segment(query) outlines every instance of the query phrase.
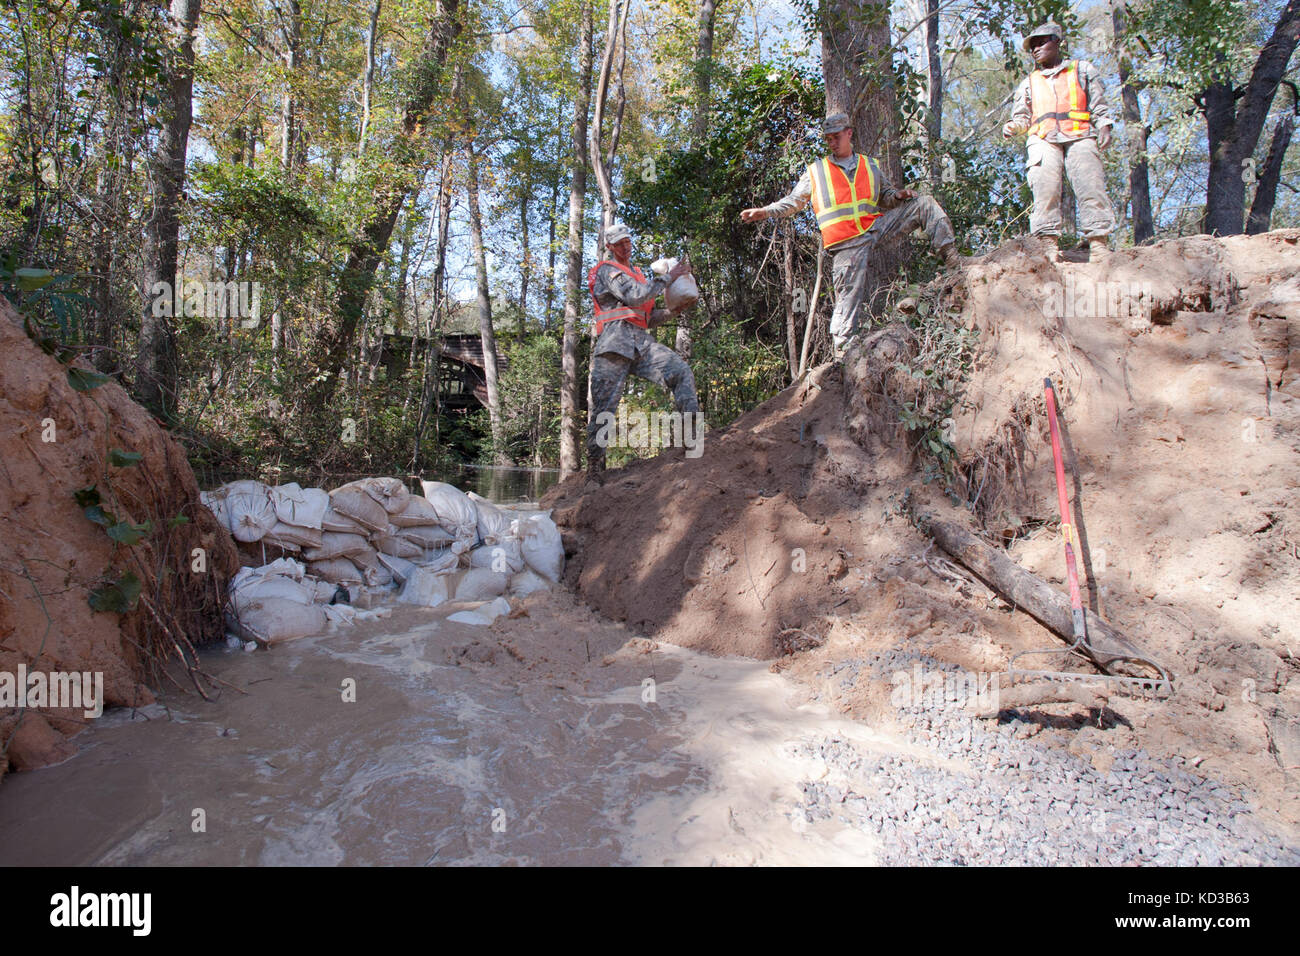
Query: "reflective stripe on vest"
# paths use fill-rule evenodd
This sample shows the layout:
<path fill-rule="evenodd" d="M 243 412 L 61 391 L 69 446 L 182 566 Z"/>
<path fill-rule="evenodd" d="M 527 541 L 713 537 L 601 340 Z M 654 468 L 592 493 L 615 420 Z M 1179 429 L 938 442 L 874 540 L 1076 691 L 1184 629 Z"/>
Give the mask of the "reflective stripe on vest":
<path fill-rule="evenodd" d="M 812 186 L 812 202 L 825 247 L 829 248 L 866 232 L 880 214 L 877 210 L 879 191 L 880 170 L 875 160 L 859 154 L 857 167 L 852 184 L 842 169 L 827 156 L 808 167 Z"/>
<path fill-rule="evenodd" d="M 1091 128 L 1091 115 L 1088 109 L 1087 95 L 1079 79 L 1078 60 L 1070 61 L 1066 67 L 1050 80 L 1038 69 L 1030 75 L 1031 106 L 1033 117 L 1028 133 L 1044 138 L 1052 132 L 1058 130 L 1068 136 L 1076 137 L 1086 134 Z"/>
<path fill-rule="evenodd" d="M 596 264 L 589 272 L 589 289 L 592 296 L 597 335 L 601 334 L 606 323 L 617 320 L 624 320 L 643 329 L 649 329 L 649 322 L 654 306 L 654 299 L 649 299 L 639 307 L 631 307 L 620 304 L 607 309 L 602 307 L 596 297 L 594 287 L 597 271 L 604 265 L 611 265 L 642 284 L 647 281 L 639 268 L 624 266 L 614 261 L 605 260 Z"/>

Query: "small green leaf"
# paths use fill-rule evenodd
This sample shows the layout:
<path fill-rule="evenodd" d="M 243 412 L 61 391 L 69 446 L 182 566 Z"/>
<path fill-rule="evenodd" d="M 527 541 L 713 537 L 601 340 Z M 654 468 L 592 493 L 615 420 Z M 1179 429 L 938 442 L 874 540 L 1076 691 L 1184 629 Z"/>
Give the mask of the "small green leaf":
<path fill-rule="evenodd" d="M 142 453 L 133 451 L 126 451 L 115 448 L 110 450 L 109 461 L 115 467 L 130 467 L 139 463 L 142 458 Z"/>
<path fill-rule="evenodd" d="M 134 545 L 152 530 L 152 523 L 147 521 L 137 525 L 127 521 L 120 521 L 109 527 L 107 533 L 110 538 L 116 542 L 128 546 Z"/>
<path fill-rule="evenodd" d="M 175 527 L 189 522 L 191 520 L 185 515 L 178 515 L 169 519 L 168 523 L 169 527 Z"/>
<path fill-rule="evenodd" d="M 74 492 L 74 498 L 79 506 L 86 507 L 100 503 L 101 499 L 96 486 L 93 485 L 86 488 L 78 489 Z"/>
<path fill-rule="evenodd" d="M 85 516 L 92 522 L 102 526 L 108 528 L 118 523 L 116 518 L 112 513 L 105 511 L 101 505 L 96 504 L 84 509 Z"/>
<path fill-rule="evenodd" d="M 33 268 L 19 268 L 13 273 L 21 291 L 28 292 L 38 290 L 53 280 L 53 274 L 50 270 Z"/>
<path fill-rule="evenodd" d="M 134 608 L 141 592 L 142 584 L 133 572 L 127 571 L 119 580 L 93 590 L 87 599 L 92 610 L 99 612 L 126 613 Z"/>
<path fill-rule="evenodd" d="M 88 392 L 105 384 L 110 380 L 108 376 L 97 371 L 84 369 L 77 367 L 70 367 L 67 373 L 68 380 L 71 387 L 78 392 Z"/>

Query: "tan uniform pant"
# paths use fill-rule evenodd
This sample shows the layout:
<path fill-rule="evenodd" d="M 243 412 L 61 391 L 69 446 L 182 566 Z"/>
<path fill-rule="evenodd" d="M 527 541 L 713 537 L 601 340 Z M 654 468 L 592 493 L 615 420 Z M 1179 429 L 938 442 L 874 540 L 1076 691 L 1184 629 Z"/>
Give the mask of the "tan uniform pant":
<path fill-rule="evenodd" d="M 1116 226 L 1114 213 L 1106 192 L 1105 173 L 1097 141 L 1092 137 L 1061 143 L 1051 143 L 1031 135 L 1027 145 L 1027 176 L 1034 200 L 1030 220 L 1031 233 L 1037 235 L 1060 236 L 1062 228 L 1061 197 L 1063 188 L 1062 175 L 1067 174 L 1077 202 L 1078 229 L 1084 239 L 1109 235 Z"/>
<path fill-rule="evenodd" d="M 865 234 L 863 241 L 851 248 L 832 252 L 832 275 L 835 303 L 830 322 L 830 329 L 836 348 L 857 331 L 866 309 L 868 295 L 867 280 L 869 259 L 878 246 L 899 240 L 919 227 L 925 232 L 933 249 L 937 251 L 955 240 L 953 228 L 946 214 L 931 196 L 919 196 L 883 213 Z"/>

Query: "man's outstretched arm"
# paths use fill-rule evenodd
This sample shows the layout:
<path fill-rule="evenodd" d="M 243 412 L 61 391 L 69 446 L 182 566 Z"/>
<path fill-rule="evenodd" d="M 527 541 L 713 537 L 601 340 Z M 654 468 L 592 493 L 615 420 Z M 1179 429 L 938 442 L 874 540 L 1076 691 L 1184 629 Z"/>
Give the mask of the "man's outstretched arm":
<path fill-rule="evenodd" d="M 811 198 L 812 189 L 810 174 L 806 169 L 791 192 L 775 202 L 763 207 L 755 207 L 742 211 L 741 217 L 744 222 L 755 222 L 762 221 L 770 217 L 785 218 L 793 215 L 806 206 Z"/>

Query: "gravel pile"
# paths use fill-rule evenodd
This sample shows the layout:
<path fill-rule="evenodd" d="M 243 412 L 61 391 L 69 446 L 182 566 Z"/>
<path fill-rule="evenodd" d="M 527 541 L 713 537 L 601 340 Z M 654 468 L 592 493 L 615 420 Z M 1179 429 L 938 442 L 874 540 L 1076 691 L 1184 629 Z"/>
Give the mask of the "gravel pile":
<path fill-rule="evenodd" d="M 1116 750 L 1109 771 L 1101 774 L 1090 761 L 1027 736 L 1037 729 L 1011 712 L 998 722 L 975 719 L 960 705 L 937 706 L 905 707 L 898 712 L 906 736 L 935 755 L 933 764 L 909 755 L 869 755 L 838 735 L 795 745 L 799 756 L 821 758 L 828 771 L 821 779 L 802 782 L 803 797 L 794 824 L 833 819 L 881 838 L 880 863 L 933 865 L 1291 865 L 1300 864 L 1300 845 L 1280 845 L 1263 833 L 1241 793 L 1189 771 L 1176 761 L 1158 762 L 1140 750 Z M 912 653 L 891 651 L 860 661 L 840 662 L 830 673 L 848 687 L 865 671 L 878 680 L 921 667 L 958 677 L 961 669 Z"/>

